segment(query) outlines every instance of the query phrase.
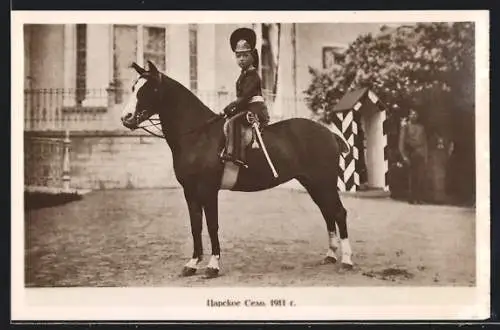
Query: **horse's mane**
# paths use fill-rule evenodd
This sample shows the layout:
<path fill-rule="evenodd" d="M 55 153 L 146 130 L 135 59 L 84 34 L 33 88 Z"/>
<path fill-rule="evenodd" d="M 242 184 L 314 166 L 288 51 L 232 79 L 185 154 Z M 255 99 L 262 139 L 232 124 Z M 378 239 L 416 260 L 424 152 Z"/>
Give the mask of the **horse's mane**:
<path fill-rule="evenodd" d="M 188 107 L 195 107 L 200 109 L 211 114 L 212 115 L 216 115 L 216 113 L 202 102 L 199 97 L 190 90 L 180 83 L 174 79 L 169 77 L 162 73 L 162 80 L 166 82 L 169 90 L 169 95 L 179 100 L 181 99 L 188 102 Z"/>

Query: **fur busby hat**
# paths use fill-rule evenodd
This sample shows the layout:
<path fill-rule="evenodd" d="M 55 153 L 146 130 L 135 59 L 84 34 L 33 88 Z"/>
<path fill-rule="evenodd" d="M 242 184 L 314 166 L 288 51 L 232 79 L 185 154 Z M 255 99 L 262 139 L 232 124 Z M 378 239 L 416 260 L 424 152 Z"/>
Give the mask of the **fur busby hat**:
<path fill-rule="evenodd" d="M 251 51 L 255 49 L 256 43 L 256 36 L 255 32 L 251 29 L 247 28 L 238 28 L 231 34 L 230 39 L 231 49 L 235 52 Z"/>

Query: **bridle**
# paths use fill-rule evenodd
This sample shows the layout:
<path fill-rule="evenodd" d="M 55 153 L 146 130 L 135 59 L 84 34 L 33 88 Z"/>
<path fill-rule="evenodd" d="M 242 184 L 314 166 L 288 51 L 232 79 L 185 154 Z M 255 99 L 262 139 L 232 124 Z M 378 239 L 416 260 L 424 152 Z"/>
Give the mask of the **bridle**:
<path fill-rule="evenodd" d="M 148 127 L 154 127 L 161 131 L 162 131 L 161 127 L 161 123 L 159 118 L 149 118 L 143 122 L 148 121 L 152 124 L 150 124 L 143 126 L 138 126 L 137 128 L 143 129 L 143 130 L 152 135 L 159 138 L 165 138 L 165 136 L 164 135 L 160 135 L 156 133 L 149 130 Z M 195 132 L 201 130 L 211 124 L 221 119 L 224 119 L 228 116 L 225 114 L 217 114 L 215 117 L 211 118 L 199 126 L 182 133 L 181 135 L 187 135 Z"/>
<path fill-rule="evenodd" d="M 148 127 L 154 127 L 162 132 L 161 122 L 160 118 L 152 118 L 153 114 L 151 117 L 143 121 L 143 123 L 149 120 L 149 124 L 136 127 L 145 131 L 155 137 L 161 138 L 165 138 L 164 134 L 160 135 L 148 129 Z M 200 130 L 217 121 L 221 119 L 227 118 L 227 116 L 224 112 L 220 114 L 216 114 L 216 116 L 211 118 L 201 125 L 182 133 L 181 135 L 185 135 L 193 133 Z M 136 113 L 136 117 L 141 117 L 147 111 L 144 110 L 137 114 Z M 146 78 L 145 75 L 142 75 L 134 82 L 134 86 L 140 78 Z"/>
<path fill-rule="evenodd" d="M 160 131 L 162 131 L 160 119 L 158 118 L 149 118 L 146 120 L 152 123 L 144 126 L 138 126 L 137 128 L 143 129 L 143 130 L 152 135 L 159 138 L 164 138 L 164 135 L 160 135 L 156 133 L 149 130 L 148 127 L 154 127 Z"/>

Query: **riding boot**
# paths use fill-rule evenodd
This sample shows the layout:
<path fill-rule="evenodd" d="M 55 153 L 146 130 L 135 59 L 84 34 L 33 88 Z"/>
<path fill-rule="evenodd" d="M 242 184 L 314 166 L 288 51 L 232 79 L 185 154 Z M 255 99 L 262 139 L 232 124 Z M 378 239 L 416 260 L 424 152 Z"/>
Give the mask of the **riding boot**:
<path fill-rule="evenodd" d="M 227 132 L 227 128 L 225 126 L 223 132 L 223 133 L 220 138 L 218 145 L 218 155 L 221 161 L 225 160 L 225 157 L 227 149 L 227 135 L 226 137 Z"/>
<path fill-rule="evenodd" d="M 240 127 L 239 123 L 236 123 L 235 121 L 234 126 L 235 126 L 233 129 L 233 151 L 235 151 L 231 154 L 234 156 L 234 160 L 237 160 L 240 154 L 241 144 L 241 138 Z"/>
<path fill-rule="evenodd" d="M 234 121 L 230 121 L 227 125 L 227 132 L 226 143 L 225 152 L 222 158 L 225 160 L 232 160 L 234 153 L 234 146 L 233 148 L 234 142 L 234 133 L 235 129 L 234 125 Z"/>
<path fill-rule="evenodd" d="M 234 123 L 233 134 L 234 132 L 233 139 L 233 162 L 239 166 L 248 167 L 244 159 L 241 158 L 243 149 L 242 146 L 242 129 L 241 124 L 240 122 L 236 122 Z"/>
<path fill-rule="evenodd" d="M 246 163 L 246 155 L 245 151 L 246 147 L 244 144 L 244 140 L 242 137 L 244 133 L 244 129 L 242 125 L 241 125 L 238 130 L 240 134 L 240 138 L 239 153 L 239 160 L 241 160 L 245 165 Z"/>

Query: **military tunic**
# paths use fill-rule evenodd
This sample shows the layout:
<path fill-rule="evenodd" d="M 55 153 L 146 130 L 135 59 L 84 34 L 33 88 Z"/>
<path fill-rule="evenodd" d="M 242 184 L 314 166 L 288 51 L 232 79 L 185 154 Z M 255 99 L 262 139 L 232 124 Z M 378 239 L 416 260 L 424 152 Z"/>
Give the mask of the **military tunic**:
<path fill-rule="evenodd" d="M 261 80 L 255 67 L 251 67 L 244 71 L 243 69 L 236 83 L 236 93 L 237 99 L 230 105 L 236 107 L 236 112 L 246 111 L 250 111 L 257 115 L 261 124 L 266 125 L 269 121 L 269 115 L 266 106 L 262 97 Z"/>
<path fill-rule="evenodd" d="M 410 172 L 409 181 L 409 197 L 410 201 L 422 202 L 424 198 L 424 194 L 426 173 L 427 151 L 427 140 L 425 130 L 425 128 L 420 124 L 407 123 L 401 130 L 399 145 L 401 155 L 409 160 L 409 168 Z"/>
<path fill-rule="evenodd" d="M 242 71 L 236 83 L 236 91 L 237 99 L 229 104 L 226 108 L 230 109 L 235 108 L 227 126 L 227 134 L 229 138 L 226 145 L 226 152 L 230 157 L 237 156 L 244 164 L 246 156 L 242 145 L 240 125 L 247 123 L 244 114 L 248 111 L 254 113 L 258 118 L 261 126 L 267 125 L 270 119 L 268 113 L 262 94 L 261 85 L 261 81 L 257 70 L 252 66 Z"/>

